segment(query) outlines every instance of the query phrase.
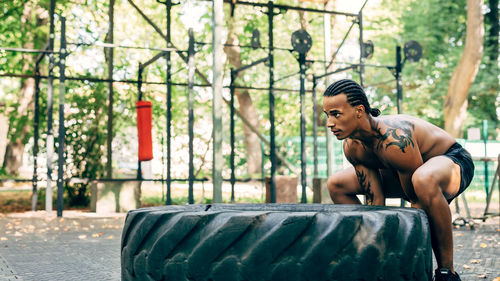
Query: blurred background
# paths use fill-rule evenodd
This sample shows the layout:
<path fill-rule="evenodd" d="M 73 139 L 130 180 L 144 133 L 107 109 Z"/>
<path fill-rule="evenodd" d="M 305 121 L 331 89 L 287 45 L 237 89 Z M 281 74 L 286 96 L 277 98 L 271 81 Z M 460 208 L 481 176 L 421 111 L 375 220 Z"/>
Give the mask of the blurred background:
<path fill-rule="evenodd" d="M 47 209 L 45 192 L 48 186 L 53 197 L 64 196 L 65 208 L 91 208 L 92 184 L 106 180 L 142 180 L 141 206 L 201 202 L 212 202 L 213 166 L 213 64 L 213 1 L 73 0 L 16 0 L 0 2 L 0 203 L 6 211 L 31 209 L 35 192 L 36 208 Z M 221 31 L 223 54 L 215 59 L 222 64 L 222 126 L 215 129 L 222 131 L 222 202 L 265 202 L 264 179 L 272 174 L 300 177 L 303 160 L 306 168 L 306 202 L 313 202 L 313 178 L 326 179 L 329 174 L 349 165 L 343 157 L 341 143 L 328 137 L 321 105 L 322 93 L 329 83 L 342 78 L 351 78 L 363 84 L 373 107 L 379 108 L 383 115 L 402 113 L 422 118 L 445 129 L 469 150 L 476 161 L 475 177 L 466 195 L 470 202 L 484 203 L 495 176 L 500 152 L 499 37 L 498 0 L 472 1 L 396 0 L 252 1 L 224 2 Z M 139 99 L 152 102 L 151 138 L 153 159 L 141 162 L 139 171 L 136 103 Z M 270 55 L 269 4 L 274 5 L 272 31 L 274 122 L 270 123 L 270 61 L 264 61 L 241 71 L 232 80 L 231 69 L 240 69 Z M 231 130 L 230 113 L 231 85 L 235 86 L 234 163 L 234 187 L 231 195 Z M 301 137 L 301 95 L 305 95 L 305 136 Z M 272 164 L 270 142 L 272 138 L 279 157 Z M 305 70 L 304 87 L 301 91 L 300 67 Z M 301 142 L 305 142 L 306 159 L 301 159 Z M 189 28 L 192 32 L 193 54 L 189 55 L 190 43 Z M 187 57 L 192 58 L 193 71 L 191 75 Z M 60 143 L 64 143 L 64 149 L 58 157 Z M 293 32 L 305 29 L 307 36 Z M 498 193 L 493 193 L 493 201 L 498 203 Z M 340 13 L 323 13 L 319 11 L 336 11 Z M 60 134 L 61 123 L 66 131 Z M 316 108 L 312 90 L 316 93 Z"/>

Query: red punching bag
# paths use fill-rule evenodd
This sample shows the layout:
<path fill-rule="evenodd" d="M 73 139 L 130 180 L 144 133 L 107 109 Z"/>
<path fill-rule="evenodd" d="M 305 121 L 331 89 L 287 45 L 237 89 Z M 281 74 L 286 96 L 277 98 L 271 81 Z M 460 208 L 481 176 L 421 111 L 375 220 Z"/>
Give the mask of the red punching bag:
<path fill-rule="evenodd" d="M 152 136 L 151 132 L 152 124 L 152 103 L 149 101 L 136 101 L 137 118 L 138 138 L 139 145 L 138 152 L 139 161 L 147 161 L 153 159 L 152 144 Z"/>

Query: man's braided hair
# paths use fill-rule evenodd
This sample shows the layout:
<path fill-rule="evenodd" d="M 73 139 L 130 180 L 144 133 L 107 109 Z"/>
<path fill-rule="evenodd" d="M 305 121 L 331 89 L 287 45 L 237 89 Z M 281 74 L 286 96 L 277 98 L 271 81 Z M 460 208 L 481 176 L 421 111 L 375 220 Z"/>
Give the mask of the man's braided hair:
<path fill-rule="evenodd" d="M 360 85 L 354 81 L 349 79 L 342 79 L 331 84 L 325 91 L 323 96 L 328 97 L 335 96 L 339 94 L 346 94 L 348 103 L 353 107 L 360 105 L 364 105 L 366 112 L 370 114 L 375 117 L 380 115 L 380 110 L 376 108 L 371 108 L 367 98 L 366 94 Z"/>

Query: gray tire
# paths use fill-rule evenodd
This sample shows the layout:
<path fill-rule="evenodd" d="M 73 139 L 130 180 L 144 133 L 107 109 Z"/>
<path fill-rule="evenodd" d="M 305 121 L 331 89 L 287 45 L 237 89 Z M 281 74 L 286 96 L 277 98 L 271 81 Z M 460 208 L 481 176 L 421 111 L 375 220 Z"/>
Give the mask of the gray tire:
<path fill-rule="evenodd" d="M 296 204 L 253 204 L 233 205 L 215 204 L 206 205 L 170 206 L 138 209 L 128 213 L 123 230 L 121 246 L 121 264 L 122 280 L 204 280 L 208 281 L 265 280 L 350 280 L 432 280 L 432 255 L 428 220 L 424 212 L 416 209 L 406 208 L 348 205 Z"/>

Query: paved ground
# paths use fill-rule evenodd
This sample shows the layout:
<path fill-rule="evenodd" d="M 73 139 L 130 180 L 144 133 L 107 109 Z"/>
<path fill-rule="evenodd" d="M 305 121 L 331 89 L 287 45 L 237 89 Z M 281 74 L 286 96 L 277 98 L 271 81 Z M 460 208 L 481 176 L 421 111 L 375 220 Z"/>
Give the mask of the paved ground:
<path fill-rule="evenodd" d="M 0 215 L 0 281 L 13 280 L 34 280 L 38 281 L 71 280 L 120 280 L 120 241 L 123 224 L 125 218 L 124 214 L 105 216 L 98 216 L 94 214 L 78 212 L 66 211 L 63 218 L 48 216 L 44 212 Z M 488 219 L 485 223 L 477 221 L 474 231 L 465 226 L 454 230 L 456 269 L 461 275 L 463 280 L 500 280 L 500 221 L 497 217 Z"/>
<path fill-rule="evenodd" d="M 47 217 L 44 212 L 4 215 L 0 215 L 0 280 L 34 280 L 38 281 L 73 280 L 120 280 L 120 241 L 124 215 L 101 217 L 85 213 L 66 211 L 63 218 Z"/>

